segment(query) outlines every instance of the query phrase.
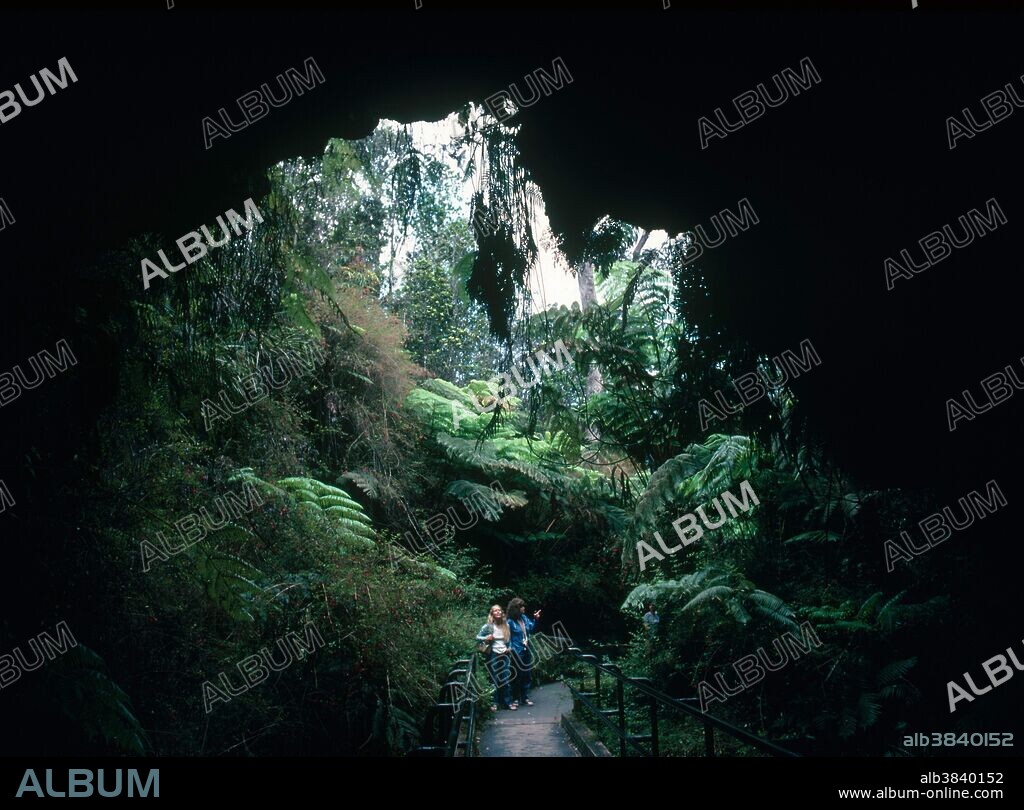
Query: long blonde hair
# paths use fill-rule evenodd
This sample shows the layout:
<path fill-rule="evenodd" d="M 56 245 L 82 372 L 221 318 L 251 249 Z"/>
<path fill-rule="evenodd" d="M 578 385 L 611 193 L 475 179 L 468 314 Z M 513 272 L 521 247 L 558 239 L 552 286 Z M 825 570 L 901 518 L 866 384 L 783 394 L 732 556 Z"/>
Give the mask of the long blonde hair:
<path fill-rule="evenodd" d="M 508 641 L 510 637 L 510 629 L 508 624 L 503 615 L 500 624 L 494 620 L 493 613 L 495 609 L 503 610 L 500 605 L 496 604 L 490 608 L 487 619 L 487 623 L 491 625 L 495 632 L 493 634 L 496 636 L 500 636 L 503 640 Z M 498 631 L 500 628 L 500 634 Z"/>

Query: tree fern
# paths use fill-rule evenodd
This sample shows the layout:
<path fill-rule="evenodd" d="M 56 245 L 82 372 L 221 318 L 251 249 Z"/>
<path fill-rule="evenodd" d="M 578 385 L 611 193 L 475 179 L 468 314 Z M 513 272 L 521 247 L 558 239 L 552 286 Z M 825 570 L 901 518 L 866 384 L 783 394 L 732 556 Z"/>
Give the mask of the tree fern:
<path fill-rule="evenodd" d="M 337 513 L 338 507 L 330 507 L 323 510 L 324 514 L 332 518 L 332 524 L 347 535 L 347 539 L 359 541 L 358 544 L 367 547 L 372 547 L 375 531 L 364 523 L 350 519 Z"/>
<path fill-rule="evenodd" d="M 475 410 L 480 407 L 477 398 L 454 384 L 440 378 L 431 378 L 420 383 L 420 389 L 431 393 L 444 400 L 454 400 L 468 409 Z M 480 381 L 477 381 L 479 387 Z"/>
<path fill-rule="evenodd" d="M 877 620 L 880 628 L 886 633 L 891 632 L 899 627 L 903 619 L 903 607 L 899 603 L 905 595 L 907 591 L 901 591 L 889 599 L 878 609 Z"/>
<path fill-rule="evenodd" d="M 499 488 L 493 488 L 462 479 L 451 482 L 445 491 L 445 494 L 459 499 L 472 511 L 484 504 L 483 515 L 487 520 L 496 520 L 502 515 L 503 508 L 519 508 L 525 506 L 528 502 L 525 492 L 517 490 L 509 492 L 504 491 Z"/>
<path fill-rule="evenodd" d="M 634 521 L 638 528 L 652 525 L 660 509 L 674 501 L 680 488 L 688 478 L 700 469 L 697 460 L 690 452 L 678 455 L 662 464 L 651 477 L 646 489 L 637 502 L 634 512 Z"/>
<path fill-rule="evenodd" d="M 324 513 L 366 526 L 370 526 L 370 520 L 365 514 L 358 510 L 350 508 L 346 505 L 337 504 L 324 507 Z"/>
<path fill-rule="evenodd" d="M 681 608 L 681 612 L 687 612 L 695 610 L 703 606 L 708 602 L 716 599 L 724 601 L 726 597 L 732 597 L 735 593 L 735 589 L 726 585 L 714 585 L 701 591 Z"/>
<path fill-rule="evenodd" d="M 245 484 L 249 482 L 264 493 L 273 496 L 280 496 L 284 495 L 284 490 L 268 482 L 256 475 L 255 471 L 251 468 L 239 468 L 228 478 L 229 482 Z"/>
<path fill-rule="evenodd" d="M 847 612 L 840 608 L 824 606 L 826 607 L 804 607 L 799 610 L 801 617 L 808 619 L 815 625 L 827 622 L 831 623 L 844 617 Z"/>
<path fill-rule="evenodd" d="M 811 530 L 796 535 L 784 541 L 784 545 L 799 543 L 816 543 L 835 542 L 841 539 L 841 535 L 835 532 L 826 530 Z"/>
<path fill-rule="evenodd" d="M 649 601 L 664 602 L 684 602 L 679 609 L 679 614 L 694 614 L 699 617 L 728 617 L 741 626 L 746 625 L 755 617 L 784 630 L 797 630 L 793 611 L 777 596 L 759 589 L 739 574 L 713 567 L 708 567 L 678 579 L 640 585 L 633 589 L 621 606 L 624 611 L 633 610 Z"/>
<path fill-rule="evenodd" d="M 53 685 L 48 691 L 56 698 L 57 704 L 65 715 L 79 726 L 90 741 L 101 740 L 125 755 L 144 756 L 150 744 L 141 724 L 135 715 L 130 698 L 108 675 L 106 664 L 100 656 L 84 644 L 79 643 L 48 668 L 49 683 Z"/>
<path fill-rule="evenodd" d="M 196 570 L 202 582 L 208 597 L 227 614 L 238 620 L 252 621 L 254 617 L 250 609 L 254 596 L 260 589 L 255 581 L 263 576 L 256 568 L 237 556 L 215 551 L 200 551 L 196 556 Z"/>
<path fill-rule="evenodd" d="M 713 434 L 701 445 L 697 458 L 703 462 L 703 468 L 690 477 L 683 488 L 683 494 L 696 502 L 707 502 L 732 486 L 733 484 L 748 478 L 751 472 L 751 443 L 748 436 Z M 694 452 L 697 448 L 691 448 L 690 452 Z"/>
<path fill-rule="evenodd" d="M 342 489 L 309 477 L 292 477 L 279 480 L 277 484 L 309 509 L 312 514 L 318 514 L 330 519 L 333 526 L 339 531 L 345 541 L 358 546 L 373 547 L 376 534 L 372 527 L 372 521 L 365 513 L 363 507 Z"/>
<path fill-rule="evenodd" d="M 878 678 L 879 685 L 883 686 L 890 686 L 905 678 L 906 674 L 916 665 L 918 658 L 915 656 L 909 658 L 893 661 L 886 665 L 879 671 Z"/>
<path fill-rule="evenodd" d="M 370 498 L 375 499 L 380 498 L 381 492 L 380 482 L 372 473 L 362 472 L 345 472 L 342 477 L 351 481 Z"/>
<path fill-rule="evenodd" d="M 753 613 L 780 627 L 786 627 L 794 630 L 798 628 L 795 618 L 795 613 L 783 600 L 773 594 L 756 589 L 749 592 L 746 596 L 747 603 Z"/>
<path fill-rule="evenodd" d="M 747 478 L 751 471 L 751 444 L 748 437 L 713 434 L 702 445 L 690 445 L 687 450 L 662 464 L 651 477 L 646 489 L 637 502 L 634 512 L 635 527 L 640 532 L 652 525 L 661 508 L 678 501 L 695 506 L 710 501 L 738 481 Z"/>
<path fill-rule="evenodd" d="M 870 620 L 874 618 L 876 611 L 881 603 L 883 596 L 883 591 L 877 591 L 870 596 L 863 604 L 857 614 L 857 618 L 863 620 Z"/>
<path fill-rule="evenodd" d="M 878 694 L 874 692 L 866 691 L 860 694 L 858 701 L 858 713 L 857 711 L 858 722 L 861 728 L 868 728 L 876 723 L 881 715 L 882 709 Z"/>

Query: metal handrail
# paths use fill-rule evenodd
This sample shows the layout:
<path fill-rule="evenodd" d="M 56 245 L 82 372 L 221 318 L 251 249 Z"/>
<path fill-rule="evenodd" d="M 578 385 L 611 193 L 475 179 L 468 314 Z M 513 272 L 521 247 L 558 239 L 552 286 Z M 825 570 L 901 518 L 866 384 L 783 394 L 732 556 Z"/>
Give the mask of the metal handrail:
<path fill-rule="evenodd" d="M 476 692 L 473 681 L 476 672 L 477 658 L 474 654 L 470 658 L 457 660 L 440 688 L 438 701 L 428 708 L 423 724 L 420 745 L 410 752 L 409 756 L 432 756 L 455 757 L 460 750 L 463 757 L 473 757 L 476 720 Z M 464 725 L 467 730 L 464 742 L 459 740 Z"/>
<path fill-rule="evenodd" d="M 570 647 L 566 652 L 595 669 L 595 686 L 599 700 L 600 690 L 600 674 L 604 673 L 616 681 L 616 710 L 604 710 L 589 700 L 590 695 L 563 680 L 575 698 L 615 731 L 620 741 L 620 755 L 625 757 L 627 744 L 645 756 L 659 756 L 657 706 L 662 706 L 676 710 L 702 721 L 704 727 L 706 756 L 715 756 L 714 729 L 719 729 L 730 736 L 774 756 L 785 757 L 799 757 L 800 755 L 685 703 L 696 698 L 675 698 L 651 686 L 648 678 L 631 678 L 624 675 L 618 666 L 600 663 L 594 655 L 584 653 L 577 647 Z M 627 735 L 625 726 L 624 705 L 624 688 L 627 684 L 650 699 L 651 717 L 651 734 L 640 737 Z M 648 741 L 652 744 L 650 753 L 644 751 L 636 743 L 641 741 Z M 605 711 L 614 711 L 618 716 L 618 724 L 614 723 L 605 716 Z"/>
<path fill-rule="evenodd" d="M 648 753 L 622 731 L 619 726 L 608 718 L 601 709 L 591 702 L 586 694 L 578 691 L 570 684 L 566 684 L 572 693 L 575 700 L 583 704 L 592 711 L 597 718 L 620 738 L 620 743 L 622 746 L 629 745 L 642 756 L 648 756 Z"/>

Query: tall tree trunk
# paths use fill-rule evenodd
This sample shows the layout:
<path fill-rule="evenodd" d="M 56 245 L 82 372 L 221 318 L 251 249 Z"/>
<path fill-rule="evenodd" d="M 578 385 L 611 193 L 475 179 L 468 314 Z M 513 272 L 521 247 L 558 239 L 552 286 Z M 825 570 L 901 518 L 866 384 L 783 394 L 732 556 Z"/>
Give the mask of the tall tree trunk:
<path fill-rule="evenodd" d="M 632 261 L 635 262 L 639 261 L 643 248 L 648 240 L 650 235 L 650 230 L 645 229 L 638 241 L 632 253 Z"/>
<path fill-rule="evenodd" d="M 577 278 L 580 292 L 581 304 L 581 309 L 585 313 L 597 304 L 597 300 L 593 264 L 586 260 L 581 266 L 577 274 Z M 586 395 L 588 399 L 594 394 L 603 392 L 603 381 L 600 370 L 596 365 L 589 368 L 586 385 Z"/>
<path fill-rule="evenodd" d="M 598 304 L 597 300 L 593 264 L 586 260 L 581 266 L 577 274 L 577 278 L 580 292 L 581 308 L 584 313 Z M 588 402 L 593 395 L 603 391 L 603 380 L 599 367 L 595 364 L 589 368 L 586 382 L 585 391 Z M 587 426 L 585 433 L 585 441 L 589 444 L 594 444 L 600 441 L 600 433 L 592 424 Z M 597 460 L 595 454 L 592 460 Z M 584 455 L 584 460 L 589 460 Z"/>

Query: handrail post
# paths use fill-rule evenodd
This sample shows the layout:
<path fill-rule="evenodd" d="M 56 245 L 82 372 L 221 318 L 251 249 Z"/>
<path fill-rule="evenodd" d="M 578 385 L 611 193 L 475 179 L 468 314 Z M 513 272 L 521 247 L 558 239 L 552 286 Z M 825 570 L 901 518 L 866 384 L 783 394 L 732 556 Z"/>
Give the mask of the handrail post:
<path fill-rule="evenodd" d="M 659 758 L 660 754 L 658 704 L 658 700 L 652 695 L 644 693 L 648 701 L 649 707 L 650 736 L 651 752 L 650 756 Z M 644 676 L 637 676 L 630 679 L 633 683 L 647 687 L 654 687 L 651 678 Z"/>
<path fill-rule="evenodd" d="M 624 702 L 624 689 L 623 680 L 616 678 L 616 694 L 618 717 L 618 722 L 621 733 L 620 738 L 620 757 L 626 757 L 627 756 L 625 734 L 626 736 L 626 726 Z"/>
<path fill-rule="evenodd" d="M 652 698 L 650 701 L 650 716 L 651 738 L 651 748 L 653 757 L 660 757 L 659 744 L 658 711 L 658 702 Z"/>
<path fill-rule="evenodd" d="M 447 746 L 449 741 L 450 730 L 453 722 L 454 712 L 454 706 L 450 703 L 444 703 L 438 705 L 440 724 L 438 731 L 438 745 Z"/>

